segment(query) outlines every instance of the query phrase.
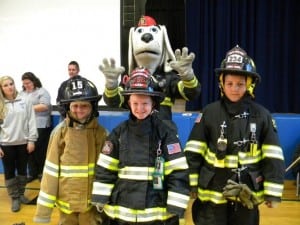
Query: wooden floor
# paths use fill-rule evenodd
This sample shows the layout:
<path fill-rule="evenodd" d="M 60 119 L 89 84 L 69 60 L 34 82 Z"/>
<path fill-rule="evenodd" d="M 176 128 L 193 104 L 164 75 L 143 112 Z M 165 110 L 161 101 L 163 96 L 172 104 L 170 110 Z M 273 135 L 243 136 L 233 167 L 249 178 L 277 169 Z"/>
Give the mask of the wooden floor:
<path fill-rule="evenodd" d="M 260 206 L 261 221 L 260 225 L 300 225 L 300 199 L 296 195 L 296 186 L 294 181 L 286 181 L 285 186 L 283 198 L 283 202 L 276 208 L 270 209 L 263 205 Z M 21 210 L 16 213 L 11 212 L 10 207 L 11 207 L 11 203 L 10 199 L 7 194 L 3 179 L 3 174 L 0 174 L 0 225 L 12 225 L 16 223 L 24 222 L 28 225 L 37 225 L 38 223 L 31 222 L 35 212 L 35 205 L 22 205 Z M 37 179 L 31 183 L 27 185 L 25 194 L 28 198 L 32 199 L 38 194 L 39 188 L 39 183 Z M 52 216 L 51 225 L 58 225 L 58 214 L 57 209 L 54 209 Z M 190 208 L 187 209 L 186 217 L 187 225 L 193 225 L 192 220 L 191 222 Z"/>

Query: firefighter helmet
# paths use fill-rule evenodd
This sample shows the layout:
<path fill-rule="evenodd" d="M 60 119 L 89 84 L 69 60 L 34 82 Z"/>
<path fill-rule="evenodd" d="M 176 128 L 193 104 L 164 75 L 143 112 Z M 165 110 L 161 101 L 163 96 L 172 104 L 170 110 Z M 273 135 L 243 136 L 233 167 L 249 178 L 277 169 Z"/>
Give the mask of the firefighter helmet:
<path fill-rule="evenodd" d="M 237 75 L 245 75 L 247 78 L 247 92 L 253 97 L 254 97 L 254 93 L 255 86 L 259 83 L 261 79 L 260 75 L 256 72 L 256 67 L 254 62 L 251 57 L 248 56 L 245 50 L 244 50 L 237 45 L 235 47 L 228 51 L 225 58 L 222 62 L 220 68 L 215 69 L 216 74 L 219 80 L 219 86 L 223 96 L 223 83 L 224 75 L 228 74 Z"/>
<path fill-rule="evenodd" d="M 138 27 L 147 26 L 157 26 L 157 24 L 154 18 L 153 18 L 149 16 L 144 16 L 144 15 L 139 19 L 138 26 Z"/>
<path fill-rule="evenodd" d="M 131 72 L 130 76 L 124 77 L 125 88 L 123 92 L 121 94 L 124 96 L 128 96 L 132 94 L 135 94 L 152 96 L 156 103 L 158 103 L 157 105 L 164 100 L 164 93 L 159 91 L 155 91 L 154 88 L 154 83 L 152 80 L 151 75 L 148 69 L 142 67 L 138 67 Z"/>
<path fill-rule="evenodd" d="M 60 104 L 64 107 L 65 107 L 66 111 L 69 111 L 69 106 L 71 102 L 78 101 L 87 101 L 91 102 L 95 116 L 98 116 L 98 103 L 102 96 L 98 94 L 98 92 L 96 86 L 90 81 L 89 80 L 82 77 L 75 77 L 70 79 L 69 79 L 65 88 L 63 97 L 60 101 Z"/>

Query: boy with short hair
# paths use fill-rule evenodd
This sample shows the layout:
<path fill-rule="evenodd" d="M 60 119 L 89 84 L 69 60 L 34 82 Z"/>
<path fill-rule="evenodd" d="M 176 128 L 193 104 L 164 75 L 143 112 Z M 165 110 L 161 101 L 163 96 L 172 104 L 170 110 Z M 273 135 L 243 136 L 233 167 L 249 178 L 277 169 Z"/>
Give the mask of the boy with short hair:
<path fill-rule="evenodd" d="M 91 194 L 94 177 L 94 170 L 99 153 L 103 146 L 106 138 L 106 131 L 103 127 L 99 125 L 97 118 L 98 114 L 98 102 L 101 98 L 94 84 L 88 80 L 77 77 L 68 81 L 61 104 L 67 112 L 67 116 L 53 131 L 50 138 L 40 191 L 37 203 L 37 207 L 34 222 L 43 223 L 49 223 L 53 207 L 55 206 L 59 209 L 60 215 L 60 223 L 65 225 L 72 224 L 85 225 L 87 224 L 94 225 L 98 224 L 99 216 L 95 208 L 91 203 Z"/>
<path fill-rule="evenodd" d="M 180 142 L 177 136 L 177 132 L 173 129 L 157 116 L 157 111 L 164 96 L 162 92 L 154 91 L 150 72 L 146 69 L 137 67 L 127 79 L 126 87 L 122 94 L 130 110 L 130 114 L 129 118 L 114 129 L 107 139 L 98 159 L 93 190 L 92 200 L 100 212 L 103 210 L 108 217 L 110 225 L 134 224 L 153 225 L 166 224 L 164 225 L 179 224 L 179 218 L 184 222 L 184 213 L 189 200 L 188 167 L 186 159 L 182 150 Z"/>

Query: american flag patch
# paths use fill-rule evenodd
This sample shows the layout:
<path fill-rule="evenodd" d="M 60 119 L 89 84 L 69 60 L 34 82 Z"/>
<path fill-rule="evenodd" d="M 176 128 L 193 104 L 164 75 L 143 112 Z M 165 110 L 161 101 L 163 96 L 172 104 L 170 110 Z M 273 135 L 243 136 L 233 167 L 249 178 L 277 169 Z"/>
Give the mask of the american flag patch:
<path fill-rule="evenodd" d="M 181 152 L 181 148 L 179 143 L 173 143 L 175 144 L 171 144 L 167 145 L 168 153 L 169 155 L 177 153 L 180 153 Z"/>

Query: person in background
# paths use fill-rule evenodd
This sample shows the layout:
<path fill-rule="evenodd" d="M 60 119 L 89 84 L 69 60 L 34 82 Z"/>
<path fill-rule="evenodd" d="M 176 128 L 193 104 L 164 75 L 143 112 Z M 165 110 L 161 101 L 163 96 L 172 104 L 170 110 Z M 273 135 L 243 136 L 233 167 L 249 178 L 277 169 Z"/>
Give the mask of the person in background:
<path fill-rule="evenodd" d="M 92 195 L 92 201 L 97 207 L 100 212 L 104 211 L 107 216 L 110 225 L 134 224 L 156 225 L 165 224 L 179 224 L 179 217 L 182 224 L 184 223 L 184 213 L 189 200 L 188 166 L 176 131 L 171 129 L 165 122 L 158 118 L 158 111 L 160 103 L 164 98 L 163 92 L 153 91 L 150 72 L 146 69 L 140 68 L 133 70 L 122 94 L 126 101 L 130 110 L 130 114 L 129 119 L 123 122 L 113 130 L 107 139 L 97 162 L 96 172 Z"/>
<path fill-rule="evenodd" d="M 58 109 L 58 110 L 61 115 L 62 119 L 66 117 L 66 112 L 64 111 L 64 107 L 61 107 L 60 100 L 64 98 L 64 92 L 66 87 L 68 83 L 68 80 L 74 78 L 79 77 L 81 78 L 80 74 L 79 76 L 80 69 L 79 65 L 77 61 L 70 61 L 68 65 L 68 71 L 69 79 L 66 80 L 62 82 L 58 90 L 58 93 L 56 98 L 56 102 Z"/>
<path fill-rule="evenodd" d="M 259 210 L 258 205 L 263 202 L 270 208 L 277 206 L 282 197 L 285 169 L 283 153 L 280 145 L 275 122 L 269 111 L 262 106 L 254 102 L 254 89 L 260 80 L 260 76 L 256 71 L 254 62 L 241 47 L 237 46 L 227 52 L 225 59 L 221 62 L 221 68 L 215 69 L 221 93 L 221 99 L 208 105 L 203 109 L 202 116 L 194 125 L 185 148 L 185 152 L 189 165 L 192 196 L 196 197 L 192 207 L 192 215 L 195 225 L 241 225 L 259 225 Z"/>
<path fill-rule="evenodd" d="M 51 131 L 51 108 L 52 110 L 51 102 L 51 98 L 49 93 L 46 89 L 42 87 L 42 84 L 39 78 L 35 76 L 32 72 L 27 72 L 22 75 L 22 79 L 23 89 L 20 94 L 25 96 L 31 100 L 35 113 L 38 132 L 38 138 L 35 144 L 35 150 L 29 155 L 28 162 L 28 175 L 27 182 L 37 179 L 41 180 L 42 173 L 46 156 L 47 148 L 50 135 Z"/>
<path fill-rule="evenodd" d="M 57 125 L 52 132 L 50 137 L 45 165 L 42 178 L 35 216 L 33 220 L 37 223 L 50 223 L 52 211 L 56 205 L 60 213 L 59 224 L 71 225 L 75 224 L 80 225 L 94 225 L 98 224 L 100 218 L 95 207 L 91 203 L 91 196 L 95 167 L 98 156 L 104 144 L 107 134 L 105 129 L 99 125 L 98 118 L 98 103 L 101 97 L 98 93 L 97 89 L 93 83 L 80 77 L 76 77 L 68 81 L 65 89 L 64 95 L 60 102 L 65 109 L 66 113 L 66 118 Z"/>
<path fill-rule="evenodd" d="M 8 193 L 12 200 L 11 212 L 16 212 L 20 211 L 21 203 L 27 204 L 31 201 L 24 196 L 27 180 L 27 167 L 28 155 L 34 151 L 35 147 L 35 142 L 37 141 L 38 135 L 35 116 L 31 101 L 24 97 L 18 94 L 13 78 L 9 76 L 2 76 L 0 79 L 0 126 L 0 156 L 2 159 L 4 170 L 5 183 Z"/>

